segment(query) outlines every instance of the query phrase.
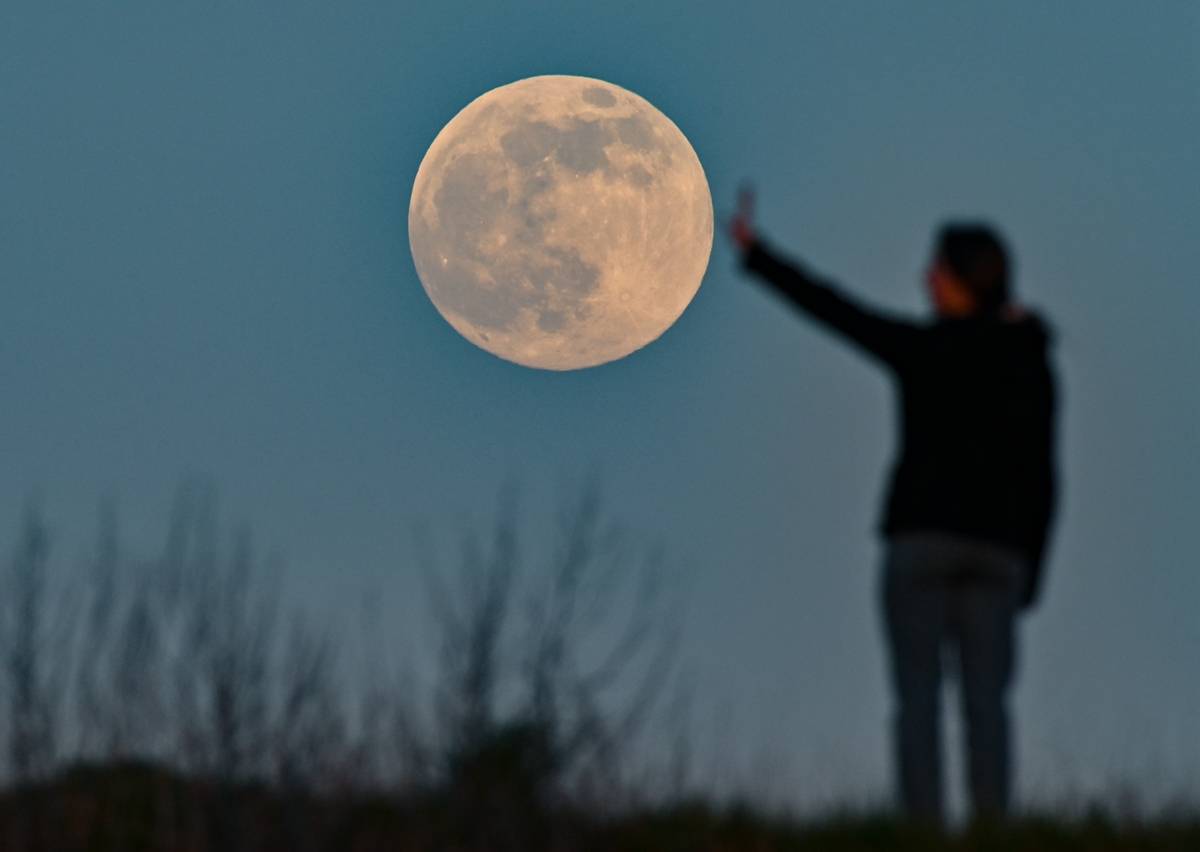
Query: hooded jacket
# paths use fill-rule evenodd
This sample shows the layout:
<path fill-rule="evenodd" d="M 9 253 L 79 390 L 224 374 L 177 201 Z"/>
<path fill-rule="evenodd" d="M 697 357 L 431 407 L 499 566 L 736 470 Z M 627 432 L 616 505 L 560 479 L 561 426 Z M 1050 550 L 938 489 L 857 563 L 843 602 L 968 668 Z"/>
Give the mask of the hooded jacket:
<path fill-rule="evenodd" d="M 1052 333 L 1036 314 L 939 318 L 921 324 L 864 307 L 798 263 L 778 257 L 762 240 L 755 240 L 743 254 L 742 263 L 790 303 L 842 336 L 890 372 L 899 391 L 899 454 L 892 467 L 878 525 L 884 536 L 904 531 L 935 530 L 962 534 L 1013 548 L 1025 556 L 1029 568 L 1023 593 L 1023 606 L 1033 605 L 1040 589 L 1048 537 L 1056 505 L 1056 381 L 1048 356 Z"/>

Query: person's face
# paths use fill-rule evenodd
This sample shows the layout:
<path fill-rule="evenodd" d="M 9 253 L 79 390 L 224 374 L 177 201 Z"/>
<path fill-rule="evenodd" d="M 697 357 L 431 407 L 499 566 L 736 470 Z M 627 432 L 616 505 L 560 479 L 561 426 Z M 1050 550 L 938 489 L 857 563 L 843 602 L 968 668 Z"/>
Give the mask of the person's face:
<path fill-rule="evenodd" d="M 950 317 L 967 315 L 975 310 L 974 298 L 941 257 L 934 255 L 927 268 L 925 277 L 926 289 L 932 308 L 937 315 Z"/>

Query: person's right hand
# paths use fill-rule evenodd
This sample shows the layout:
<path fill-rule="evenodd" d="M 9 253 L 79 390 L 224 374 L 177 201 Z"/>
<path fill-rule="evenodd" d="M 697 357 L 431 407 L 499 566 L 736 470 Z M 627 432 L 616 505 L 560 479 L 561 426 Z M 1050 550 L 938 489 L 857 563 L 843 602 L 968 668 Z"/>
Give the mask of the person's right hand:
<path fill-rule="evenodd" d="M 744 185 L 739 191 L 737 213 L 729 220 L 728 231 L 730 236 L 740 251 L 746 251 L 757 238 L 753 224 L 753 215 L 754 195 L 753 191 L 748 185 Z"/>

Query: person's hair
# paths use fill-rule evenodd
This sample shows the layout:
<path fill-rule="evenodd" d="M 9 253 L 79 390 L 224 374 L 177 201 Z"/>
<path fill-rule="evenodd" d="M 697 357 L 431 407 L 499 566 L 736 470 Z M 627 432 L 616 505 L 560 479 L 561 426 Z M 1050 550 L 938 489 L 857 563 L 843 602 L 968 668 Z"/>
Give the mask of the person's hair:
<path fill-rule="evenodd" d="M 1011 297 L 1010 264 L 1008 252 L 1002 239 L 994 229 L 986 225 L 972 222 L 951 222 L 941 226 L 937 236 L 936 253 L 974 297 L 979 310 L 984 313 L 993 313 L 1007 304 Z"/>

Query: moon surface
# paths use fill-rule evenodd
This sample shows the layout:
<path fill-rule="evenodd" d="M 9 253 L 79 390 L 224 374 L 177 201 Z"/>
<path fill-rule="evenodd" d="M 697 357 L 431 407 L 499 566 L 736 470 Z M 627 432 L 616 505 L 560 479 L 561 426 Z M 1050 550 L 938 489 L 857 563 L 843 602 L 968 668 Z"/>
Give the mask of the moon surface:
<path fill-rule="evenodd" d="M 566 371 L 617 360 L 655 340 L 678 319 L 698 290 L 709 260 L 713 237 L 713 204 L 703 168 L 687 139 L 674 123 L 640 96 L 600 79 L 558 75 L 527 78 L 489 91 L 468 104 L 437 135 L 418 168 L 409 208 L 409 241 L 419 278 L 438 311 L 462 336 L 496 356 L 531 367 Z"/>

